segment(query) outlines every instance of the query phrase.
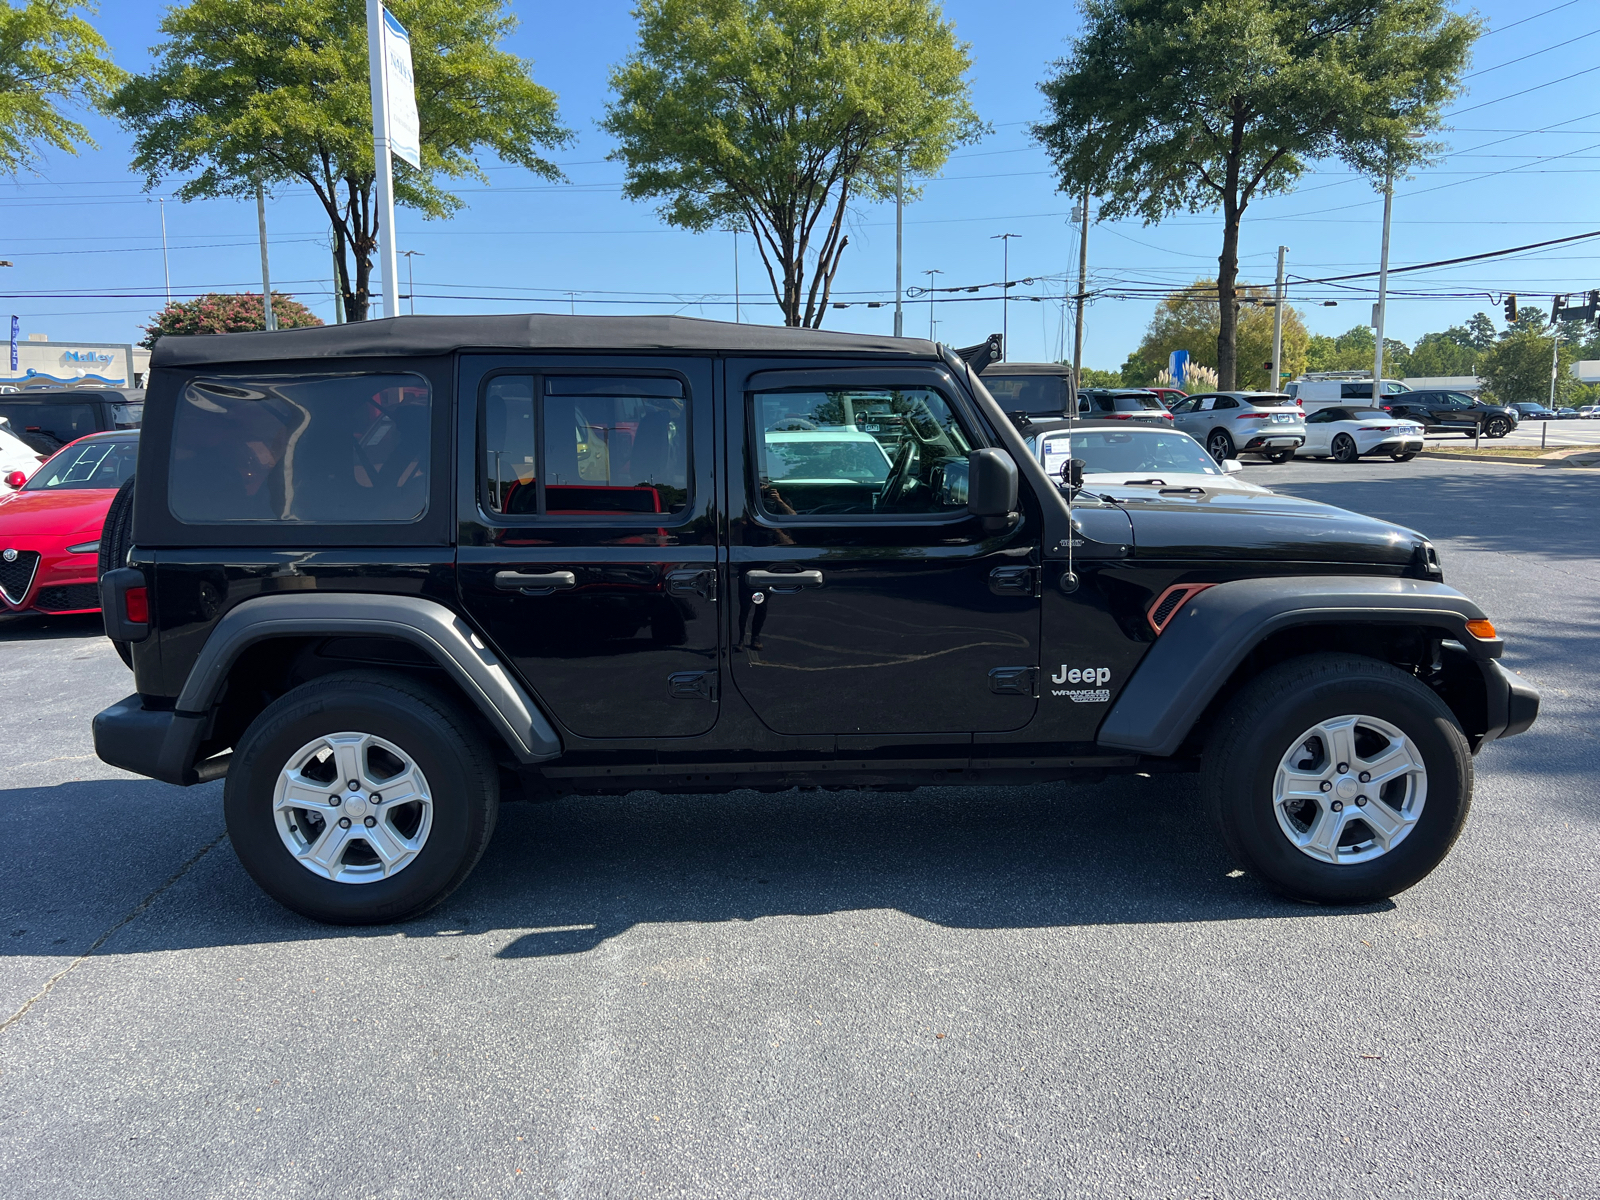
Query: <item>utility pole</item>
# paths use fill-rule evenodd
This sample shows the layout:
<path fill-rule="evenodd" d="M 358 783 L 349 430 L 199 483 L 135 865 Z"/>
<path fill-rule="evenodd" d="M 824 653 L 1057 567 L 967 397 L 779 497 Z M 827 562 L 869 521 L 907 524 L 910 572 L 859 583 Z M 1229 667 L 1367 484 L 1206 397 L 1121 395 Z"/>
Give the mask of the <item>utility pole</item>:
<path fill-rule="evenodd" d="M 1268 386 L 1271 391 L 1281 390 L 1282 362 L 1282 333 L 1286 283 L 1285 269 L 1288 247 L 1280 245 L 1278 251 L 1275 297 L 1271 378 Z"/>
<path fill-rule="evenodd" d="M 1556 406 L 1556 389 L 1558 372 L 1560 320 L 1552 319 L 1552 359 L 1549 406 L 1553 411 Z M 1558 307 L 1554 304 L 1553 311 Z"/>
<path fill-rule="evenodd" d="M 335 324 L 345 324 L 344 300 L 339 277 L 340 259 L 337 236 L 330 233 L 330 250 L 333 267 L 333 287 Z"/>
<path fill-rule="evenodd" d="M 1003 315 L 1002 344 L 1002 361 L 1009 361 L 1008 317 L 1009 313 L 1009 289 L 1011 285 L 1009 278 L 1009 240 L 1022 236 L 1010 232 L 992 236 L 990 240 L 1002 240 L 1003 250 L 1003 266 L 1002 293 Z"/>
<path fill-rule="evenodd" d="M 258 173 L 256 180 L 256 195 L 258 211 L 258 225 L 263 286 L 264 328 L 269 331 L 273 331 L 277 328 L 272 299 L 272 291 L 270 282 L 268 244 L 263 185 Z"/>
<path fill-rule="evenodd" d="M 731 231 L 733 235 L 733 265 L 735 292 L 735 323 L 741 323 L 740 286 L 738 244 L 739 229 L 735 228 Z"/>
<path fill-rule="evenodd" d="M 168 307 L 172 303 L 168 249 L 167 229 L 164 212 L 165 198 L 158 198 L 154 201 L 160 206 L 160 219 L 162 235 L 162 246 L 166 301 Z"/>
<path fill-rule="evenodd" d="M 1379 299 L 1374 309 L 1375 347 L 1372 399 L 1375 407 L 1381 404 L 1383 394 L 1382 381 L 1387 282 L 1393 190 L 1393 173 L 1392 168 L 1386 173 L 1379 281 Z"/>
<path fill-rule="evenodd" d="M 408 299 L 410 303 L 410 315 L 415 315 L 415 302 L 414 279 L 412 259 L 416 256 L 426 256 L 423 252 L 412 250 L 398 252 L 407 258 L 408 284 Z"/>
<path fill-rule="evenodd" d="M 903 151 L 897 163 L 896 180 L 896 268 L 894 330 L 894 336 L 898 337 L 903 336 L 903 180 L 904 155 Z"/>
<path fill-rule="evenodd" d="M 929 298 L 929 341 L 935 340 L 935 324 L 933 292 L 935 283 L 934 276 L 944 272 L 939 269 L 927 269 L 922 272 L 929 276 L 928 294 Z"/>
<path fill-rule="evenodd" d="M 1076 298 L 1073 364 L 1074 387 L 1081 387 L 1083 336 L 1086 292 L 1088 215 L 1089 193 L 1086 186 L 1077 214 L 1080 228 L 1078 287 Z"/>

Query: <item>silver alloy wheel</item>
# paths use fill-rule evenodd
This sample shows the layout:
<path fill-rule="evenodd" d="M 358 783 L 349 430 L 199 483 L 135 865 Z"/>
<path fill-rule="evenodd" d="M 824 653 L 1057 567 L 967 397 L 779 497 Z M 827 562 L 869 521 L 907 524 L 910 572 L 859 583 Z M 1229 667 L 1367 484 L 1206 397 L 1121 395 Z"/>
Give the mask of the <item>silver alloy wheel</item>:
<path fill-rule="evenodd" d="M 420 768 L 398 745 L 374 735 L 358 732 L 342 732 L 320 736 L 295 752 L 280 772 L 273 798 L 274 822 L 283 844 L 305 869 L 335 882 L 358 884 L 388 879 L 416 860 L 431 831 L 433 807 L 429 786 Z"/>
<path fill-rule="evenodd" d="M 1368 862 L 1395 848 L 1414 829 L 1426 801 L 1427 770 L 1419 750 L 1401 729 L 1381 719 L 1363 715 L 1345 715 L 1324 720 L 1301 734 L 1280 761 L 1273 784 L 1273 808 L 1280 829 L 1295 847 L 1312 858 L 1337 866 Z"/>
<path fill-rule="evenodd" d="M 1232 440 L 1226 432 L 1216 431 L 1211 436 L 1208 444 L 1208 448 L 1213 458 L 1220 463 L 1231 457 L 1234 451 Z"/>

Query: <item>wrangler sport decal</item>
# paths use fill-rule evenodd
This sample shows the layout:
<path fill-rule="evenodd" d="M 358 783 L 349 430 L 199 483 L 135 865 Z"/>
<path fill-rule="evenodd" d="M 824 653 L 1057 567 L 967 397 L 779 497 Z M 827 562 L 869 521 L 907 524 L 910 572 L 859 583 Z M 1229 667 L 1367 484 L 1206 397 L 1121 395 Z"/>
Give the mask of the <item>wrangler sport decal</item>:
<path fill-rule="evenodd" d="M 1051 682 L 1056 685 L 1069 684 L 1098 685 L 1108 683 L 1112 672 L 1107 668 L 1070 668 L 1063 663 L 1058 673 L 1051 677 Z M 1080 689 L 1058 687 L 1051 689 L 1051 696 L 1068 698 L 1075 703 L 1108 703 L 1110 699 L 1110 690 L 1105 688 L 1088 688 Z"/>

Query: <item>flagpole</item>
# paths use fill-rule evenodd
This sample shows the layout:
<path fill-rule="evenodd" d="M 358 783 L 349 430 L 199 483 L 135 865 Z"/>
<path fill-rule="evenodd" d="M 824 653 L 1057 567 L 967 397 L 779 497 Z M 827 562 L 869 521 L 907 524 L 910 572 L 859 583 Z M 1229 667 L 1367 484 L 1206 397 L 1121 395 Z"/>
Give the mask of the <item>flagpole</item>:
<path fill-rule="evenodd" d="M 378 230 L 378 263 L 382 288 L 384 317 L 399 316 L 396 245 L 392 177 L 392 156 L 389 136 L 387 78 L 383 54 L 383 8 L 381 0 L 367 0 L 367 26 L 373 122 Z"/>

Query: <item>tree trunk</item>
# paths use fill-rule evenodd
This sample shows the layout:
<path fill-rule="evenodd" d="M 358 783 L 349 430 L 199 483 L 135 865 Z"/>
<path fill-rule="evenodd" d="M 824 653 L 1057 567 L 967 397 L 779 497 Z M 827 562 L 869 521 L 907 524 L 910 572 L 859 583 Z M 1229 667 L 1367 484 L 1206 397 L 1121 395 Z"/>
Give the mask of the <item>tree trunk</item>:
<path fill-rule="evenodd" d="M 1226 174 L 1222 196 L 1225 222 L 1224 236 L 1217 281 L 1219 313 L 1219 330 L 1217 346 L 1218 391 L 1231 391 L 1237 387 L 1237 328 L 1238 306 L 1236 292 L 1238 269 L 1238 244 L 1242 210 L 1240 203 L 1240 172 L 1245 121 L 1240 101 L 1235 97 L 1230 144 L 1226 159 Z"/>

